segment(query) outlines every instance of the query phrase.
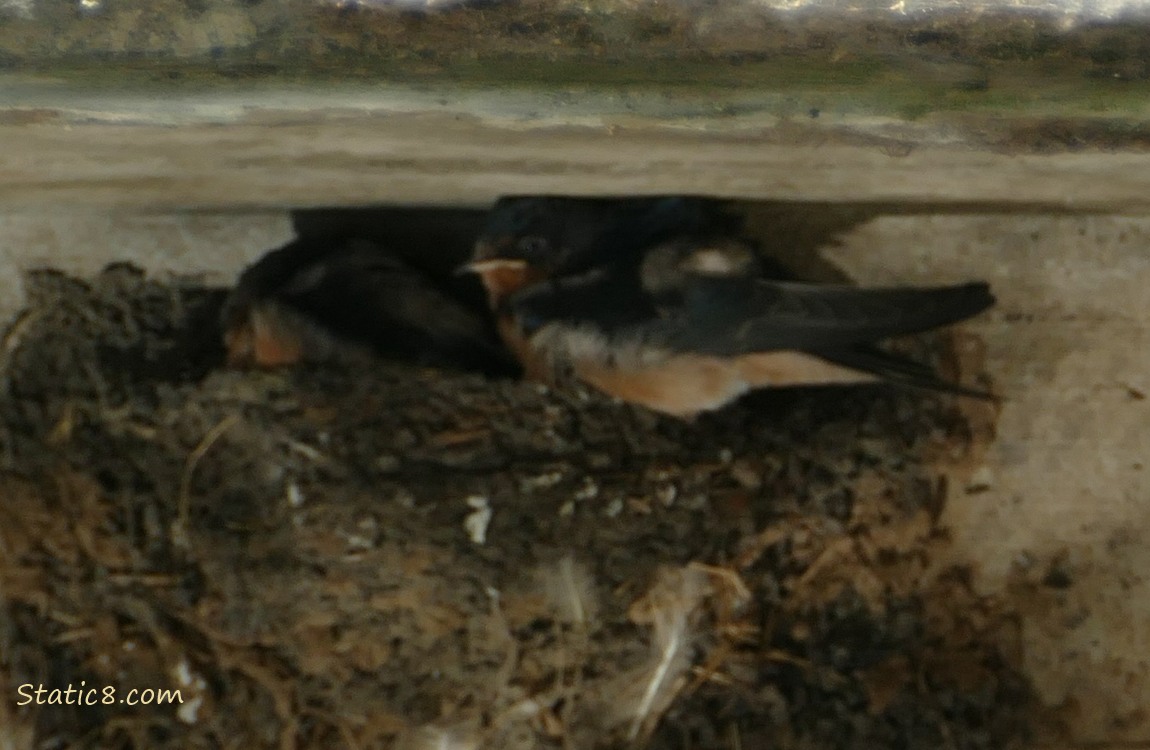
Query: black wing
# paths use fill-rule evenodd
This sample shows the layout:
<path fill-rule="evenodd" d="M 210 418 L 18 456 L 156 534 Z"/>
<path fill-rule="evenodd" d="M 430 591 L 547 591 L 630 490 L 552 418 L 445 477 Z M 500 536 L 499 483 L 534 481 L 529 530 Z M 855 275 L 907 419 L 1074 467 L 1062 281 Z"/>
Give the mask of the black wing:
<path fill-rule="evenodd" d="M 878 349 L 875 344 L 883 339 L 922 332 L 973 317 L 995 302 L 987 283 L 975 282 L 952 286 L 865 289 L 770 280 L 746 273 L 726 274 L 684 273 L 679 283 L 655 296 L 636 270 L 614 266 L 538 285 L 513 296 L 509 306 L 530 334 L 549 326 L 549 341 L 561 341 L 563 330 L 597 333 L 607 350 L 614 343 L 673 352 L 733 357 L 757 352 L 791 350 L 813 354 L 829 361 L 909 385 L 981 396 L 987 395 L 941 381 L 929 367 Z"/>
<path fill-rule="evenodd" d="M 825 352 L 813 352 L 818 356 L 837 364 L 877 376 L 887 381 L 910 387 L 950 393 L 991 400 L 997 398 L 992 394 L 982 390 L 968 388 L 941 378 L 930 366 L 873 346 L 861 346 L 848 349 L 841 349 Z"/>
<path fill-rule="evenodd" d="M 953 286 L 920 288 L 912 287 L 866 289 L 833 285 L 820 285 L 720 277 L 697 277 L 685 288 L 683 303 L 670 326 L 663 325 L 667 342 L 673 349 L 727 356 L 780 349 L 819 352 L 873 343 L 886 338 L 922 332 L 972 317 L 995 303 L 986 283 L 975 282 Z"/>
<path fill-rule="evenodd" d="M 886 338 L 916 333 L 968 319 L 992 305 L 995 300 L 984 281 L 941 287 L 862 288 L 770 280 L 742 275 L 687 274 L 674 290 L 655 296 L 643 283 L 636 270 L 613 265 L 535 285 L 512 297 L 508 305 L 530 333 L 550 323 L 590 326 L 607 335 L 633 335 L 675 350 L 726 356 L 785 349 L 814 352 L 873 343 Z"/>

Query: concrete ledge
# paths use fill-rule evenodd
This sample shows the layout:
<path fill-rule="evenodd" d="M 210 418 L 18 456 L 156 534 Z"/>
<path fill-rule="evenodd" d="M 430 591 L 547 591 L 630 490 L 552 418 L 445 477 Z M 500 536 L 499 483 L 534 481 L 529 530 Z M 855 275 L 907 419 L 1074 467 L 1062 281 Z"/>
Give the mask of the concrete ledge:
<path fill-rule="evenodd" d="M 969 4 L 736 0 L 728 3 L 518 2 L 291 2 L 91 0 L 75 5 L 44 0 L 4 0 L 0 9 L 0 204 L 31 209 L 59 203 L 144 208 L 253 208 L 392 203 L 479 205 L 503 193 L 619 194 L 685 192 L 749 198 L 849 201 L 996 201 L 1062 209 L 1144 211 L 1150 194 L 1150 28 L 1146 4 L 989 2 Z"/>
<path fill-rule="evenodd" d="M 672 124 L 635 127 L 609 117 L 594 125 L 496 123 L 452 113 L 335 115 L 266 113 L 236 123 L 176 126 L 61 123 L 0 125 L 0 203 L 11 208 L 32 209 L 60 204 L 153 209 L 195 208 L 240 209 L 386 203 L 479 205 L 507 193 L 626 194 L 687 192 L 731 197 L 844 201 L 945 201 L 1027 203 L 1032 209 L 1142 211 L 1150 207 L 1150 153 L 1110 153 L 1010 154 L 887 136 L 844 135 L 782 125 L 717 132 Z"/>

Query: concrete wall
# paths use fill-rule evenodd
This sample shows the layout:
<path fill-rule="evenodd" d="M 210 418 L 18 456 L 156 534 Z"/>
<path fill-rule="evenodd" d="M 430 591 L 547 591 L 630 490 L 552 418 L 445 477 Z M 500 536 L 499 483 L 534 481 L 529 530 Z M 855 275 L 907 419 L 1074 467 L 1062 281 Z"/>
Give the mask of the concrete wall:
<path fill-rule="evenodd" d="M 974 564 L 979 584 L 986 592 L 1024 594 L 1024 653 L 1029 675 L 1046 704 L 1062 707 L 1079 741 L 1101 743 L 1145 743 L 1150 735 L 1150 545 L 1150 332 L 1150 218 L 1109 216 L 973 215 L 878 218 L 852 232 L 830 254 L 862 282 L 933 282 L 977 277 L 990 279 L 1001 301 L 990 313 L 967 327 L 985 341 L 987 364 L 1005 398 L 995 437 L 975 474 L 987 490 L 969 494 L 954 486 L 945 519 L 953 531 L 955 557 Z M 1055 570 L 1071 582 L 1066 589 L 1045 588 L 1040 583 Z"/>

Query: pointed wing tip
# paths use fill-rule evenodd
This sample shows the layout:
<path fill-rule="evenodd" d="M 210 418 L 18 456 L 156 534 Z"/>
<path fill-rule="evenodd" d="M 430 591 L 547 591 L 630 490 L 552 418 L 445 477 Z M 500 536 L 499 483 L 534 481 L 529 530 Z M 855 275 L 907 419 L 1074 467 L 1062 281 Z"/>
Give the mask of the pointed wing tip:
<path fill-rule="evenodd" d="M 998 300 L 991 290 L 988 282 L 982 281 L 975 281 L 960 285 L 953 289 L 961 292 L 965 308 L 969 311 L 968 315 L 973 316 L 993 306 Z"/>

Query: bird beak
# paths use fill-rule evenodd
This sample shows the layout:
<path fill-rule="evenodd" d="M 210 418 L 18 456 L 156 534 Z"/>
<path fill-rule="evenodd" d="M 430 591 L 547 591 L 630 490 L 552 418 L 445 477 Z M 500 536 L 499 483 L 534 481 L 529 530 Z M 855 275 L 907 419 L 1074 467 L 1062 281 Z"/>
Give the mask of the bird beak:
<path fill-rule="evenodd" d="M 528 264 L 524 259 L 506 257 L 515 245 L 512 237 L 501 236 L 496 238 L 482 238 L 477 241 L 472 256 L 472 260 L 456 269 L 456 275 L 471 274 L 483 274 L 500 271 L 521 271 L 527 268 Z"/>
<path fill-rule="evenodd" d="M 473 261 L 458 267 L 455 272 L 457 275 L 461 275 L 471 273 L 480 274 L 492 271 L 507 270 L 524 270 L 528 266 L 527 262 L 521 259 L 491 258 Z"/>

